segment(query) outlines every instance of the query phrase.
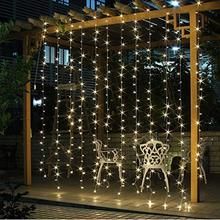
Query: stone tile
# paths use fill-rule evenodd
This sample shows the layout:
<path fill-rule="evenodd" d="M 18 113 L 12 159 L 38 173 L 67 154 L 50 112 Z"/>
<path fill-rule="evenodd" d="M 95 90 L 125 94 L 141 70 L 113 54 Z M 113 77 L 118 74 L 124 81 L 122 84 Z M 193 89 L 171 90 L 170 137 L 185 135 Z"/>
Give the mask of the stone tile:
<path fill-rule="evenodd" d="M 41 205 L 37 204 L 36 207 L 36 212 L 30 217 L 32 218 L 45 219 L 76 219 L 176 219 L 179 217 L 176 217 L 164 215 L 142 214 L 125 212 L 107 211 L 90 209 L 81 208 L 65 207 L 46 205 Z M 181 218 L 184 219 L 186 218 Z"/>

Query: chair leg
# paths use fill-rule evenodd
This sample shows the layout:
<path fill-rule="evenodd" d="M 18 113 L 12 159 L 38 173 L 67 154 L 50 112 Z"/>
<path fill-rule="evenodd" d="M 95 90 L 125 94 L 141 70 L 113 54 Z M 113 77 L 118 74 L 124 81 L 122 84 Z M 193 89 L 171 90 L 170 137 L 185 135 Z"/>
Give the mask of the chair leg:
<path fill-rule="evenodd" d="M 163 168 L 161 169 L 164 175 L 166 185 L 167 191 L 168 193 L 169 191 L 169 183 L 167 175 L 167 173 Z"/>
<path fill-rule="evenodd" d="M 202 163 L 200 163 L 200 167 L 202 175 L 204 179 L 205 184 L 207 184 L 207 179 L 205 170 Z"/>
<path fill-rule="evenodd" d="M 178 179 L 182 185 L 184 179 L 185 171 L 186 163 L 184 162 L 183 161 L 182 165 L 184 168 L 185 169 L 181 169 L 179 175 Z"/>
<path fill-rule="evenodd" d="M 105 163 L 101 163 L 98 171 L 97 179 L 96 183 L 99 184 L 101 183 L 101 174 L 102 168 L 104 164 Z"/>
<path fill-rule="evenodd" d="M 122 178 L 122 166 L 118 164 L 117 165 L 118 167 L 119 177 L 120 181 Z"/>
<path fill-rule="evenodd" d="M 147 171 L 148 173 L 148 168 L 145 168 L 143 172 L 143 177 L 141 187 L 141 192 L 143 192 L 144 185 L 146 177 Z"/>
<path fill-rule="evenodd" d="M 51 169 L 52 171 L 51 166 L 48 162 L 48 166 L 46 167 L 48 167 L 47 172 L 47 176 L 50 177 L 51 177 Z"/>

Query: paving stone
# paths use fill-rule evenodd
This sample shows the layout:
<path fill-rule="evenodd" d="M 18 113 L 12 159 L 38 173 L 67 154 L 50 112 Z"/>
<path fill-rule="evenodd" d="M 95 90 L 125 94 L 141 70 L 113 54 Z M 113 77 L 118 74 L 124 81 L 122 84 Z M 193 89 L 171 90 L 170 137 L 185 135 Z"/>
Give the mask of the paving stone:
<path fill-rule="evenodd" d="M 81 208 L 69 207 L 65 207 L 49 205 L 36 204 L 36 210 L 34 214 L 32 214 L 31 218 L 44 219 L 179 219 L 178 217 L 172 216 L 161 215 L 145 214 L 134 213 L 124 212 L 109 211 L 90 209 Z M 185 218 L 180 218 L 183 219 L 187 219 Z"/>

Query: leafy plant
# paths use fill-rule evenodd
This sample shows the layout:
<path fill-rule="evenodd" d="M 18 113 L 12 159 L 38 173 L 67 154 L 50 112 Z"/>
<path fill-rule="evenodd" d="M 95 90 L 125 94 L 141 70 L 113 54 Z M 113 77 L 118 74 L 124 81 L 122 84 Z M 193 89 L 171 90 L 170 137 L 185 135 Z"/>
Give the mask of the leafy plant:
<path fill-rule="evenodd" d="M 25 61 L 24 59 L 18 58 L 14 63 L 10 63 L 3 60 L 0 64 L 0 113 L 1 111 L 0 120 L 0 134 L 4 134 L 5 131 L 9 125 L 12 121 L 11 116 L 10 109 L 17 107 L 22 103 L 22 100 L 25 84 L 28 78 L 28 74 L 30 69 L 31 69 L 32 63 L 31 61 Z"/>
<path fill-rule="evenodd" d="M 9 34 L 12 30 L 14 26 L 14 24 L 11 20 L 10 22 L 6 22 L 4 23 L 0 22 L 0 43 L 4 42 L 6 41 Z"/>
<path fill-rule="evenodd" d="M 22 197 L 28 194 L 28 192 L 27 191 L 22 193 L 16 193 L 16 190 L 22 185 L 20 184 L 7 183 L 6 186 L 6 187 L 0 194 L 0 218 L 9 219 L 22 219 L 29 218 L 32 213 L 34 213 L 35 208 L 36 209 L 34 205 L 29 205 L 31 206 L 26 205 L 21 202 Z"/>

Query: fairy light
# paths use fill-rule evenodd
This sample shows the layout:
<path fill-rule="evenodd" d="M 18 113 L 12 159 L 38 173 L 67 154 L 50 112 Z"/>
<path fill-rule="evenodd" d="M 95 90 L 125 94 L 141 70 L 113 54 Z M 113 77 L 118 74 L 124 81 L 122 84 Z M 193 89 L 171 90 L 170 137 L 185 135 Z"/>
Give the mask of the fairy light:
<path fill-rule="evenodd" d="M 109 123 L 111 116 L 110 117 L 109 100 L 109 76 L 110 72 L 109 65 L 109 48 L 110 44 L 109 39 L 109 28 L 110 27 L 106 26 L 106 39 L 105 43 L 106 47 L 106 69 L 105 82 L 106 101 L 106 118 L 105 122 L 106 136 L 106 147 L 108 147 L 109 143 Z"/>
<path fill-rule="evenodd" d="M 177 54 L 179 61 L 179 63 L 177 69 L 177 75 L 179 79 L 178 93 L 179 95 L 179 103 L 177 107 L 177 120 L 179 124 L 179 129 L 180 135 L 179 144 L 181 152 L 181 160 L 179 168 L 180 175 L 178 179 L 177 180 L 177 186 L 179 190 L 181 195 L 181 199 L 180 203 L 179 208 L 183 206 L 183 205 L 186 201 L 186 189 L 185 191 L 184 186 L 183 179 L 185 170 L 186 158 L 186 153 L 184 139 L 184 123 L 183 110 L 182 91 L 182 67 L 183 53 L 182 48 L 181 33 L 178 29 L 178 31 L 176 31 L 176 42 L 178 50 L 177 49 L 178 54 Z M 179 16 L 179 23 L 180 21 L 180 14 Z"/>
<path fill-rule="evenodd" d="M 95 25 L 94 43 L 94 58 L 93 62 L 94 68 L 94 77 L 95 87 L 93 93 L 94 109 L 93 116 L 94 120 L 93 121 L 94 126 L 94 130 L 93 137 L 95 141 L 97 138 L 97 131 L 98 119 L 97 115 L 98 103 L 97 104 L 98 96 L 98 71 L 97 58 L 99 57 L 98 50 L 98 41 L 99 31 Z"/>
<path fill-rule="evenodd" d="M 200 46 L 201 25 L 200 21 L 201 22 L 199 14 L 198 15 L 198 20 L 196 29 L 197 33 L 197 39 L 198 57 L 198 78 L 197 76 L 198 84 L 199 94 L 197 102 L 198 104 L 198 123 L 199 138 L 198 149 L 197 160 L 201 160 L 202 159 L 200 153 L 201 152 L 204 150 L 202 148 L 201 150 L 203 138 L 201 136 L 202 126 L 201 119 L 202 115 L 201 108 L 201 103 L 203 102 L 204 98 L 203 92 L 203 87 L 204 81 L 201 69 L 200 61 L 202 58 L 203 57 L 202 52 Z M 203 176 L 199 163 L 197 163 L 198 169 L 199 171 L 198 176 L 201 180 L 203 177 Z M 200 2 L 199 0 L 197 3 Z"/>
<path fill-rule="evenodd" d="M 59 55 L 60 42 L 59 44 L 60 40 L 59 30 L 56 30 L 57 40 L 57 48 L 56 65 L 55 79 L 56 101 L 55 111 L 56 117 L 56 134 L 55 145 L 56 147 L 55 152 L 55 156 L 56 160 L 54 168 L 55 178 L 55 182 L 57 183 L 57 187 L 58 191 L 60 189 L 60 185 L 59 180 L 61 176 L 60 165 L 60 154 L 59 156 L 60 150 L 60 141 L 59 122 L 59 117 L 60 119 L 59 110 L 59 106 L 61 101 L 60 98 L 60 92 L 58 87 L 59 85 L 59 59 L 60 53 Z"/>
<path fill-rule="evenodd" d="M 149 72 L 149 78 L 147 92 L 148 111 L 147 115 L 149 123 L 149 129 L 148 131 L 150 139 L 151 141 L 153 138 L 153 129 L 154 121 L 152 119 L 152 112 L 153 108 L 152 101 L 152 69 L 152 62 L 151 55 L 152 57 L 151 47 L 151 43 L 152 31 L 151 33 L 152 26 L 149 19 L 148 25 L 149 23 L 148 41 L 147 56 L 147 60 Z"/>
<path fill-rule="evenodd" d="M 80 188 L 83 189 L 84 189 L 83 182 L 83 178 L 85 174 L 85 172 L 83 168 L 84 162 L 84 136 L 83 131 L 84 125 L 83 120 L 84 114 L 83 109 L 84 111 L 85 92 L 84 86 L 83 75 L 84 61 L 85 57 L 83 45 L 83 39 L 85 35 L 85 34 L 81 28 L 80 37 L 80 66 L 79 70 L 80 74 L 80 107 L 79 105 L 80 111 L 80 117 L 78 120 L 78 128 L 80 136 L 80 144 L 78 147 L 78 148 L 80 151 L 80 165 L 78 169 L 81 174 L 80 177 Z"/>
<path fill-rule="evenodd" d="M 96 153 L 96 148 L 95 141 L 97 140 L 97 136 L 98 118 L 97 114 L 98 108 L 98 71 L 99 71 L 97 62 L 99 56 L 98 49 L 99 31 L 96 25 L 95 24 L 94 35 L 94 58 L 93 62 L 94 70 L 94 77 L 95 87 L 93 93 L 94 108 L 93 117 L 93 121 L 94 131 L 93 135 L 94 143 L 94 150 Z M 99 158 L 97 153 L 96 158 L 95 167 L 92 172 L 93 172 L 93 178 L 96 184 L 95 186 L 94 193 L 96 193 L 97 183 L 97 170 L 99 165 Z"/>
<path fill-rule="evenodd" d="M 168 82 L 169 74 L 168 70 L 169 66 L 168 61 L 169 61 L 168 54 L 169 47 L 168 46 L 168 34 L 170 31 L 168 24 L 169 23 L 168 19 L 166 19 L 165 30 L 164 43 L 165 41 L 165 50 L 163 54 L 163 58 L 165 65 L 165 74 L 163 82 L 164 82 L 165 101 L 165 105 L 163 115 L 165 122 L 165 143 L 168 144 L 169 142 L 169 138 L 171 133 L 170 128 L 170 114 L 169 116 L 171 106 L 169 102 L 168 89 Z"/>
<path fill-rule="evenodd" d="M 149 127 L 148 133 L 149 137 L 150 140 L 154 140 L 154 133 L 153 131 L 154 123 L 152 115 L 153 110 L 152 93 L 152 31 L 153 25 L 152 27 L 151 19 L 149 19 L 148 22 L 148 38 L 147 40 L 148 46 L 146 50 L 147 50 L 147 55 L 146 59 L 147 59 L 148 72 L 149 76 L 148 76 L 147 95 L 147 99 L 148 109 L 147 116 Z M 151 207 L 155 204 L 152 202 L 153 196 L 155 193 L 152 188 L 152 175 L 154 172 L 154 170 L 150 170 L 147 174 L 145 182 L 146 188 L 147 193 L 148 191 L 148 200 L 147 205 L 148 203 L 148 208 L 153 208 Z"/>
<path fill-rule="evenodd" d="M 110 61 L 109 52 L 110 43 L 109 36 L 109 26 L 106 26 L 106 38 L 105 42 L 106 56 L 106 71 L 104 79 L 105 83 L 105 87 L 106 105 L 106 113 L 105 124 L 104 124 L 106 132 L 106 143 L 104 146 L 104 147 L 108 147 L 109 146 L 110 136 L 109 138 L 110 122 L 111 118 L 109 102 L 109 92 L 110 88 L 109 83 L 109 78 L 111 73 L 109 65 L 109 59 Z M 109 182 L 108 180 L 112 175 L 110 168 L 109 170 L 109 166 L 108 164 L 104 166 L 104 168 L 106 172 L 106 178 L 105 176 L 103 180 L 105 184 L 106 182 L 106 188 L 110 187 L 109 186 Z M 111 157 L 110 156 L 110 152 L 108 150 L 107 154 L 107 158 Z"/>
<path fill-rule="evenodd" d="M 69 32 L 69 86 L 70 84 L 69 91 L 69 111 L 68 115 L 69 127 L 69 148 L 68 148 L 66 153 L 69 161 L 66 165 L 68 168 L 68 175 L 71 174 L 73 174 L 73 170 L 71 164 L 72 164 L 73 156 L 72 151 L 73 153 L 74 143 L 74 133 L 73 135 L 74 129 L 74 116 L 75 112 L 74 108 L 73 91 L 72 82 L 73 84 L 73 74 L 74 66 L 72 54 L 73 33 L 73 32 L 71 29 Z"/>
<path fill-rule="evenodd" d="M 134 185 L 140 178 L 140 169 L 137 163 L 138 155 L 137 149 L 138 133 L 139 128 L 140 124 L 138 120 L 139 105 L 138 92 L 138 68 L 139 58 L 138 49 L 139 45 L 138 45 L 140 38 L 138 27 L 138 23 L 136 19 L 134 22 L 134 26 L 133 28 L 135 45 L 134 52 L 134 59 L 133 76 L 132 74 L 133 82 L 133 94 L 135 99 L 134 114 L 133 116 L 135 124 L 135 128 L 133 136 L 133 148 L 135 151 L 136 157 L 136 161 L 133 161 L 134 164 L 135 162 L 136 170 L 136 179 Z M 138 189 L 137 192 L 138 194 Z"/>
<path fill-rule="evenodd" d="M 162 54 L 164 66 L 164 79 L 163 79 L 165 98 L 163 116 L 165 124 L 164 131 L 165 129 L 165 143 L 168 144 L 169 144 L 171 132 L 170 127 L 171 123 L 170 122 L 170 114 L 171 106 L 168 93 L 168 89 L 169 71 L 169 48 L 168 44 L 169 38 L 170 29 L 169 22 L 169 15 L 167 12 L 165 23 L 165 28 L 164 26 L 165 31 L 163 39 L 164 41 L 165 48 L 163 54 Z M 166 209 L 167 207 L 168 198 L 172 197 L 171 196 L 168 191 L 167 193 L 163 204 L 163 208 Z M 166 162 L 165 166 L 167 167 L 168 165 Z"/>
<path fill-rule="evenodd" d="M 123 153 L 123 148 L 125 145 L 125 118 L 124 120 L 125 111 L 124 107 L 125 107 L 123 98 L 124 90 L 124 82 L 123 82 L 125 66 L 123 59 L 123 49 L 125 45 L 124 40 L 124 25 L 123 15 L 121 15 L 122 21 L 121 19 L 120 36 L 120 49 L 118 53 L 119 54 L 120 72 L 119 70 L 120 85 L 119 90 L 120 108 L 120 150 L 121 164 L 118 165 L 121 166 L 122 172 L 123 173 L 125 172 L 122 167 L 123 161 L 125 158 L 124 154 Z M 121 184 L 121 187 L 124 187 L 124 181 L 123 174 L 120 180 Z"/>
<path fill-rule="evenodd" d="M 40 139 L 41 153 L 40 167 L 39 169 L 45 179 L 47 177 L 45 169 L 45 160 L 46 156 L 45 147 L 45 138 L 46 140 L 45 131 L 45 125 L 46 127 L 45 120 L 45 109 L 46 105 L 45 100 L 46 102 L 45 89 L 45 75 L 46 57 L 46 53 L 45 48 L 47 44 L 46 40 L 47 28 L 47 24 L 48 23 L 44 22 L 42 33 L 42 37 L 43 53 L 43 66 L 41 72 L 41 96 L 42 104 L 41 121 Z"/>

